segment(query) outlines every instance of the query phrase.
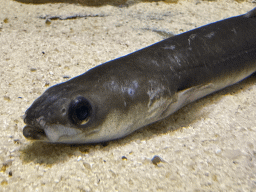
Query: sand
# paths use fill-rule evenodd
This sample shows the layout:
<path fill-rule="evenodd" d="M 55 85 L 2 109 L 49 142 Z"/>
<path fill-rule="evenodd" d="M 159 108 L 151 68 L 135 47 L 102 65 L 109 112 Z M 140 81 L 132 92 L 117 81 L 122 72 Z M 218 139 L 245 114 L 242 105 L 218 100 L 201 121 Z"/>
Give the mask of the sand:
<path fill-rule="evenodd" d="M 225 18 L 245 13 L 256 6 L 255 1 L 234 1 L 230 0 L 208 1 L 194 0 L 186 1 L 180 0 L 176 3 L 137 1 L 111 1 L 109 5 L 104 1 L 80 1 L 80 4 L 60 3 L 37 1 L 37 4 L 25 4 L 20 1 L 0 0 L 0 109 L 0 191 L 93 191 L 213 191 L 256 191 L 256 115 L 256 75 L 224 90 L 206 97 L 183 108 L 176 113 L 164 120 L 139 130 L 133 134 L 122 139 L 102 144 L 92 145 L 65 145 L 30 142 L 23 137 L 22 130 L 24 126 L 22 116 L 27 108 L 49 87 L 74 77 L 103 62 L 122 56 L 159 41 L 171 35 L 180 33 Z M 69 20 L 48 20 L 44 17 L 57 16 L 63 18 L 74 14 L 87 15 L 88 17 Z M 156 155 L 160 158 L 161 162 L 150 160 Z"/>

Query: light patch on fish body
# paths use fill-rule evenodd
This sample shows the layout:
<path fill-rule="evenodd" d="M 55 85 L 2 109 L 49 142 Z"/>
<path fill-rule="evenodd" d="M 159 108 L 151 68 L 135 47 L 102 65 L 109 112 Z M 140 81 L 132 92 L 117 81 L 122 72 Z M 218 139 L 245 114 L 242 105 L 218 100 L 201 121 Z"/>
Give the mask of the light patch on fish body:
<path fill-rule="evenodd" d="M 57 142 L 61 139 L 63 140 L 65 139 L 60 137 L 63 137 L 67 138 L 73 137 L 71 138 L 78 136 L 76 135 L 80 135 L 82 132 L 81 130 L 73 129 L 69 127 L 64 126 L 60 124 L 52 124 L 54 125 L 44 127 L 44 132 L 45 130 L 46 135 L 50 142 Z"/>
<path fill-rule="evenodd" d="M 27 109 L 24 118 L 25 126 L 22 134 L 29 139 L 45 141 L 55 143 L 97 143 L 121 138 L 144 126 L 160 120 L 170 115 L 189 103 L 240 81 L 256 71 L 256 8 L 246 14 L 230 18 L 201 27 L 167 39 L 135 52 L 123 57 L 107 62 L 92 69 L 87 72 L 68 81 L 49 88 Z"/>

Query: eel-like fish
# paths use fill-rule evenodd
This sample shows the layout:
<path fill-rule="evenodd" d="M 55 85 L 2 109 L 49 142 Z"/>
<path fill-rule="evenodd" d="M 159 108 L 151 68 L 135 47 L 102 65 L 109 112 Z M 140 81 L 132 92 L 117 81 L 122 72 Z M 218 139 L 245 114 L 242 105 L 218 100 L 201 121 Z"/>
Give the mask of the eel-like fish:
<path fill-rule="evenodd" d="M 205 96 L 238 82 L 247 77 L 256 71 L 256 7 L 248 13 L 209 24 L 193 30 L 172 37 L 127 55 L 94 67 L 85 73 L 68 81 L 51 87 L 44 92 L 26 111 L 24 117 L 25 126 L 22 134 L 28 139 L 45 141 L 55 143 L 96 143 L 121 138 L 144 126 L 160 120 L 170 115 L 185 105 Z"/>

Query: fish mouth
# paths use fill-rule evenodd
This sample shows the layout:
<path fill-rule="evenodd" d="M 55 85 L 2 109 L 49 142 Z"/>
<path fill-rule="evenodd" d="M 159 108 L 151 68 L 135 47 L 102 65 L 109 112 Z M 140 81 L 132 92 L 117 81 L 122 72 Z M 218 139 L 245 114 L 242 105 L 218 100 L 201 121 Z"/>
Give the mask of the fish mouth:
<path fill-rule="evenodd" d="M 23 129 L 23 134 L 26 139 L 33 140 L 47 140 L 46 134 L 44 130 L 42 129 L 36 128 L 29 125 L 26 125 Z"/>
<path fill-rule="evenodd" d="M 51 125 L 45 125 L 44 128 L 37 127 L 29 125 L 26 125 L 23 129 L 23 134 L 26 139 L 53 143 L 74 143 L 76 140 L 76 138 L 80 138 L 80 136 L 83 136 L 81 130 L 77 130 L 68 126 L 63 125 L 59 124 L 53 124 Z"/>

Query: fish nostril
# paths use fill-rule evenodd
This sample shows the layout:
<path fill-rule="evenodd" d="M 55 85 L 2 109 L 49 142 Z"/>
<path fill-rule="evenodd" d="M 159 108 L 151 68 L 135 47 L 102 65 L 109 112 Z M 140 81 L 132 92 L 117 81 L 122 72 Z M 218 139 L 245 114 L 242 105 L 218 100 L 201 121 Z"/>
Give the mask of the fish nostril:
<path fill-rule="evenodd" d="M 26 117 L 28 116 L 25 114 L 22 116 L 22 118 L 25 124 L 29 123 L 28 122 Z"/>
<path fill-rule="evenodd" d="M 24 120 L 25 120 L 25 119 L 27 115 L 26 113 L 20 117 Z"/>
<path fill-rule="evenodd" d="M 45 118 L 44 116 L 40 116 L 40 117 L 36 119 L 37 123 L 43 128 L 44 127 L 46 123 Z"/>
<path fill-rule="evenodd" d="M 64 115 L 66 113 L 66 109 L 64 108 L 63 107 L 61 111 Z"/>

